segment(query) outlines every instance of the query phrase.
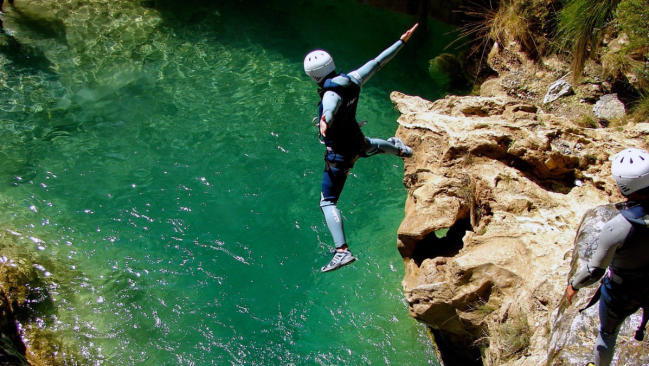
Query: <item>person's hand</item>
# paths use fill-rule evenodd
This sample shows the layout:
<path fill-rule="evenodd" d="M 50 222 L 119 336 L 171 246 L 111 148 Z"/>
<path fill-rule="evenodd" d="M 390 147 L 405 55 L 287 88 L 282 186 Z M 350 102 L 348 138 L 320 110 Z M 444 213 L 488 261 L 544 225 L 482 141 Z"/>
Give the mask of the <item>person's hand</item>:
<path fill-rule="evenodd" d="M 403 42 L 407 42 L 410 38 L 418 26 L 418 23 L 417 23 L 414 25 L 403 34 L 402 34 L 400 38 Z"/>
<path fill-rule="evenodd" d="M 579 290 L 574 289 L 571 284 L 568 284 L 567 289 L 566 287 L 565 295 L 564 295 L 569 305 L 573 304 L 572 303 L 572 300 L 575 295 L 578 291 Z"/>
<path fill-rule="evenodd" d="M 325 116 L 323 115 L 320 120 L 319 123 L 320 135 L 321 133 L 322 137 L 326 137 L 326 133 L 328 126 L 328 125 L 326 122 Z"/>

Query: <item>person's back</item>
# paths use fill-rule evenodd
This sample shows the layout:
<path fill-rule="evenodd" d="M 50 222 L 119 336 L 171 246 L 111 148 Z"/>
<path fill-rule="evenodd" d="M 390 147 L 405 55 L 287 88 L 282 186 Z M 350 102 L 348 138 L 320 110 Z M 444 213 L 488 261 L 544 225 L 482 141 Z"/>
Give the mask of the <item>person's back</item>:
<path fill-rule="evenodd" d="M 605 223 L 599 238 L 597 248 L 589 264 L 592 268 L 598 268 L 602 269 L 609 267 L 613 273 L 621 276 L 644 277 L 644 271 L 649 268 L 649 229 L 645 223 L 634 217 L 644 211 L 645 204 L 633 201 L 629 201 L 615 205 L 620 213 Z"/>
<path fill-rule="evenodd" d="M 635 278 L 644 278 L 649 276 L 649 235 L 649 227 L 643 222 L 636 221 L 636 222 L 631 221 L 622 214 L 620 214 L 612 220 L 617 229 L 611 234 L 616 234 L 624 237 L 623 243 L 617 249 L 609 267 L 616 274 L 631 280 Z M 644 210 L 645 204 L 633 202 L 625 204 L 622 210 L 626 214 L 629 209 L 634 208 Z"/>
<path fill-rule="evenodd" d="M 330 97 L 327 93 L 335 93 L 335 96 L 330 96 L 334 98 L 340 97 L 340 101 L 335 108 L 334 114 L 332 118 L 336 123 L 331 124 L 327 130 L 326 136 L 323 136 L 323 140 L 326 146 L 332 147 L 336 151 L 342 154 L 355 154 L 361 152 L 365 142 L 365 138 L 356 119 L 356 112 L 361 86 L 345 74 L 340 74 L 332 78 L 325 80 L 322 86 L 318 91 L 322 100 L 319 104 L 319 117 L 322 117 L 328 102 L 325 96 Z"/>

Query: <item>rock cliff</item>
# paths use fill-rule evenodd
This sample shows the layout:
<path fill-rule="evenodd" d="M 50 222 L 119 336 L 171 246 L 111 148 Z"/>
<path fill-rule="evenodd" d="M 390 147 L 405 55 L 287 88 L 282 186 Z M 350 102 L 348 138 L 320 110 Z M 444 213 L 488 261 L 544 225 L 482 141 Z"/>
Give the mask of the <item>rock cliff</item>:
<path fill-rule="evenodd" d="M 398 247 L 406 266 L 402 284 L 411 315 L 429 326 L 445 365 L 473 364 L 502 365 L 585 365 L 590 355 L 598 321 L 595 308 L 577 316 L 577 308 L 588 300 L 588 291 L 580 291 L 577 305 L 566 309 L 561 300 L 569 276 L 575 270 L 572 258 L 575 233 L 583 215 L 594 206 L 623 200 L 610 176 L 610 156 L 628 146 L 647 148 L 648 125 L 644 123 L 611 128 L 584 128 L 565 117 L 549 113 L 537 105 L 542 96 L 524 98 L 507 91 L 504 73 L 496 83 L 498 92 L 483 92 L 484 96 L 450 96 L 433 102 L 395 92 L 390 95 L 401 115 L 397 135 L 414 149 L 414 157 L 405 160 L 404 183 L 407 189 L 406 214 L 398 233 Z M 646 354 L 649 347 L 646 342 L 635 345 Z M 622 334 L 618 343 L 628 341 L 628 334 Z"/>

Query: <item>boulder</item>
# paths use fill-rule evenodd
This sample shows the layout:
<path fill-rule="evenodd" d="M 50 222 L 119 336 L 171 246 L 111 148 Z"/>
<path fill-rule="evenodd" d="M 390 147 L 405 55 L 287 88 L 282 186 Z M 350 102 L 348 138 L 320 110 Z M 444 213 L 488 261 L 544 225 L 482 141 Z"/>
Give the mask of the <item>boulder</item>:
<path fill-rule="evenodd" d="M 617 94 L 613 93 L 604 95 L 597 101 L 593 107 L 593 112 L 595 116 L 601 120 L 609 121 L 612 119 L 618 119 L 624 117 L 626 112 L 624 104 L 618 99 Z"/>
<path fill-rule="evenodd" d="M 562 78 L 551 84 L 543 100 L 543 104 L 551 103 L 556 100 L 565 95 L 567 95 L 573 92 L 571 84 L 566 80 Z"/>

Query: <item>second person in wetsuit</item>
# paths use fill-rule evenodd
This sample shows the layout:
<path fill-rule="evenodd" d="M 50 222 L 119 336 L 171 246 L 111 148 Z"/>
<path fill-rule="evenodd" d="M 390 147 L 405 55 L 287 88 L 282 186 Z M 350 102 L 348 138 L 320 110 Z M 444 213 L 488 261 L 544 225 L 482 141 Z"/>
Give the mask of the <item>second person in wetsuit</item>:
<path fill-rule="evenodd" d="M 325 156 L 325 166 L 323 174 L 320 205 L 337 250 L 330 262 L 322 268 L 323 272 L 334 270 L 352 262 L 356 259 L 349 250 L 344 231 L 341 214 L 336 205 L 350 170 L 359 157 L 368 157 L 380 153 L 384 153 L 407 157 L 412 156 L 412 150 L 396 137 L 392 137 L 386 140 L 365 137 L 356 119 L 356 110 L 361 88 L 374 74 L 396 55 L 407 42 L 419 24 L 415 25 L 403 34 L 398 41 L 361 67 L 346 74 L 337 74 L 332 57 L 324 50 L 315 50 L 306 55 L 304 62 L 304 70 L 319 86 L 318 92 L 321 99 L 318 112 L 320 134 L 326 147 Z"/>
<path fill-rule="evenodd" d="M 597 240 L 595 251 L 587 265 L 575 274 L 567 286 L 565 296 L 570 304 L 579 289 L 597 282 L 605 273 L 608 267 L 608 272 L 600 288 L 599 310 L 600 326 L 594 352 L 594 366 L 610 366 L 613 357 L 618 333 L 624 320 L 640 308 L 649 309 L 649 233 L 649 152 L 640 149 L 628 148 L 617 154 L 613 159 L 611 171 L 621 192 L 628 197 L 628 201 L 616 205 L 620 213 L 605 223 Z"/>

